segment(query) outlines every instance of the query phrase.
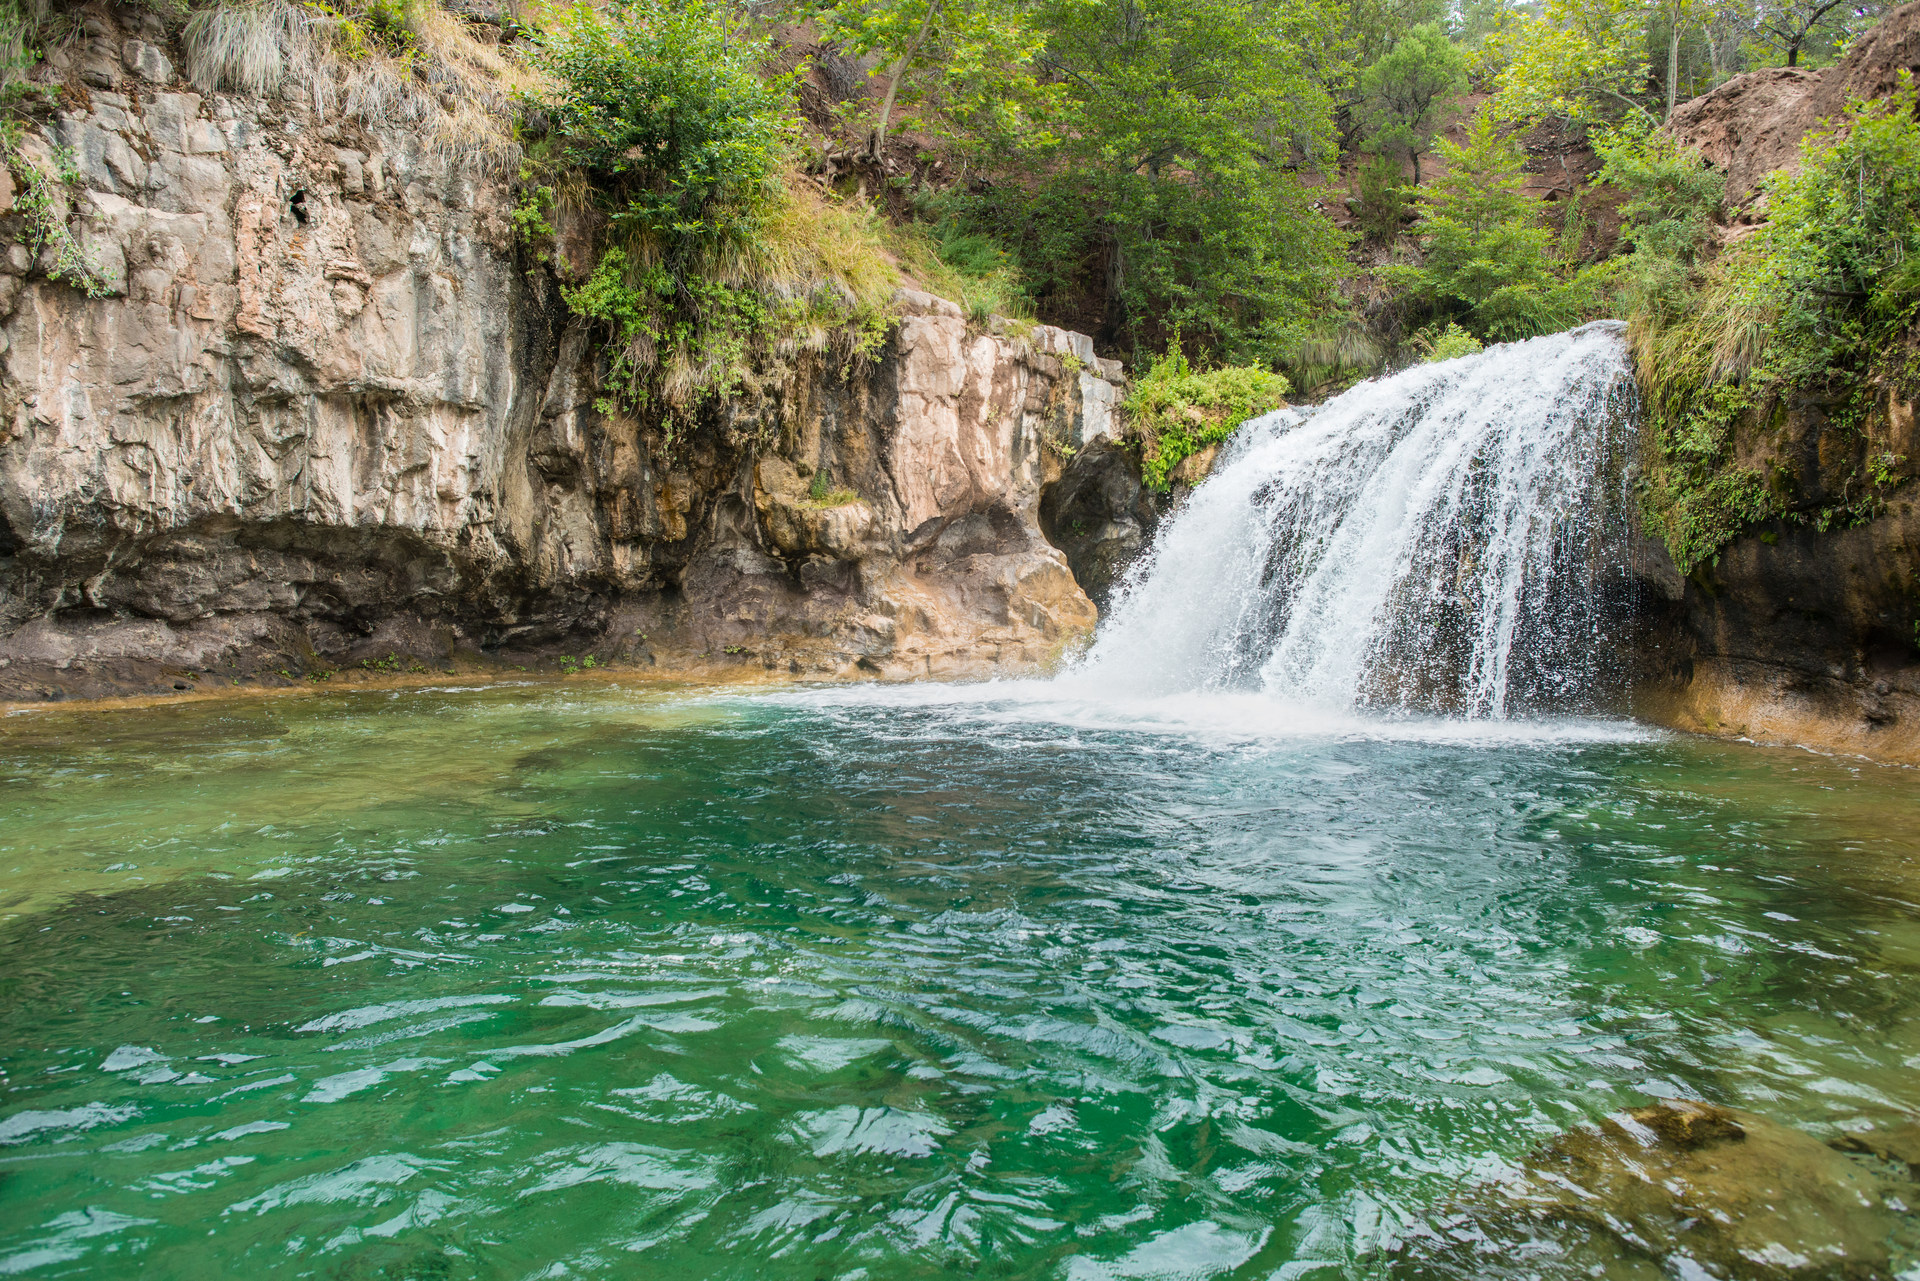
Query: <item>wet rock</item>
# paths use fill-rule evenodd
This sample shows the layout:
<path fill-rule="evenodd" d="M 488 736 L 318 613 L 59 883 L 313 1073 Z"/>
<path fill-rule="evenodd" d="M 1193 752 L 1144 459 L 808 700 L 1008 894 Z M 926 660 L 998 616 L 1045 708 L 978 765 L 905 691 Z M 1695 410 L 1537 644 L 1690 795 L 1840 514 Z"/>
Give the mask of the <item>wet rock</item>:
<path fill-rule="evenodd" d="M 1043 492 L 1039 513 L 1041 527 L 1049 541 L 1063 552 L 1079 585 L 1101 610 L 1108 609 L 1126 573 L 1149 548 L 1160 525 L 1209 473 L 1220 449 L 1213 445 L 1184 460 L 1173 473 L 1168 491 L 1153 491 L 1144 485 L 1137 451 L 1120 441 L 1105 438 L 1078 451 Z"/>
<path fill-rule="evenodd" d="M 1482 1254 L 1511 1259 L 1519 1241 L 1532 1237 L 1535 1257 L 1559 1256 L 1574 1274 L 1598 1266 L 1594 1275 L 1724 1278 L 1730 1281 L 1891 1281 L 1920 1259 L 1920 1236 L 1908 1210 L 1918 1189 L 1848 1157 L 1810 1135 L 1744 1111 L 1691 1101 L 1673 1100 L 1618 1113 L 1560 1136 L 1530 1157 L 1520 1177 L 1493 1197 L 1442 1222 L 1407 1255 L 1405 1274 L 1457 1274 Z M 1892 1140 L 1906 1150 L 1906 1131 Z"/>

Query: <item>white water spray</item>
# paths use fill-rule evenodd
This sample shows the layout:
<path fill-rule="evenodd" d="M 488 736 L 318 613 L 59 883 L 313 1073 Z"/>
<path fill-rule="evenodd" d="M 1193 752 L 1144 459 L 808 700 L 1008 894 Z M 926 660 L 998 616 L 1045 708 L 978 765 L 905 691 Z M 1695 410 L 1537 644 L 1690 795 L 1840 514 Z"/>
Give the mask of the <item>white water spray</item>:
<path fill-rule="evenodd" d="M 1211 477 L 1162 531 L 1150 555 L 1133 570 L 1078 677 L 1135 693 L 1247 689 L 1322 708 L 1433 711 L 1493 719 L 1528 710 L 1570 710 L 1609 668 L 1606 593 L 1625 584 L 1622 470 L 1632 384 L 1621 324 L 1602 322 L 1365 383 L 1317 409 L 1281 411 L 1244 427 Z"/>

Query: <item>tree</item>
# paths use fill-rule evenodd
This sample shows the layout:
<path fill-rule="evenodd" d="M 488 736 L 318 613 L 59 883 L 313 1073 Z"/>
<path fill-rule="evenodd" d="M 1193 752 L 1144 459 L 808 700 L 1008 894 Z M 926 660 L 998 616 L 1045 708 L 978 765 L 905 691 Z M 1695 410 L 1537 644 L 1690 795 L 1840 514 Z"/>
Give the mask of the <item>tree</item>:
<path fill-rule="evenodd" d="M 1413 232 L 1424 248 L 1422 265 L 1389 268 L 1391 278 L 1443 316 L 1456 316 L 1478 337 L 1502 342 L 1552 331 L 1576 320 L 1588 304 L 1585 279 L 1562 282 L 1549 251 L 1554 233 L 1537 220 L 1537 203 L 1521 193 L 1524 156 L 1516 144 L 1502 136 L 1489 114 L 1482 111 L 1471 124 L 1464 145 L 1441 139 L 1437 147 L 1450 168 L 1421 194 L 1422 213 Z"/>
<path fill-rule="evenodd" d="M 1658 15 L 1665 22 L 1668 39 L 1668 54 L 1665 81 L 1665 111 L 1663 119 L 1670 118 L 1677 103 L 1680 74 L 1680 57 L 1683 35 L 1688 27 L 1697 27 L 1705 31 L 1712 12 L 1705 0 L 1658 0 Z"/>
<path fill-rule="evenodd" d="M 1370 65 L 1386 54 L 1405 33 L 1417 26 L 1429 23 L 1445 23 L 1451 8 L 1444 0 L 1345 0 L 1341 10 L 1345 20 L 1344 36 L 1340 44 L 1342 54 L 1356 66 Z"/>
<path fill-rule="evenodd" d="M 1787 67 L 1797 67 L 1802 48 L 1810 36 L 1831 15 L 1842 20 L 1853 16 L 1856 6 L 1845 0 L 1785 0 L 1785 2 L 1766 10 L 1760 20 L 1761 31 L 1778 42 L 1784 52 Z M 1871 6 L 1872 17 L 1878 17 L 1879 5 Z"/>
<path fill-rule="evenodd" d="M 1648 82 L 1646 10 L 1640 0 L 1547 0 L 1544 12 L 1488 37 L 1496 59 L 1505 63 L 1496 80 L 1492 110 L 1499 119 L 1512 121 L 1557 118 L 1587 122 L 1616 116 L 1621 108 L 1646 112 L 1640 98 Z"/>
<path fill-rule="evenodd" d="M 1435 123 L 1451 101 L 1468 87 L 1465 60 L 1439 23 L 1428 23 L 1412 28 L 1381 58 L 1362 72 L 1359 83 L 1363 96 L 1363 112 L 1373 126 L 1372 148 L 1387 152 L 1403 152 L 1412 163 L 1414 185 L 1421 183 L 1421 156 L 1431 148 Z"/>
<path fill-rule="evenodd" d="M 1038 0 L 1032 18 L 1047 40 L 1039 65 L 1064 90 L 1063 128 L 1003 158 L 997 182 L 975 214 L 986 228 L 1010 239 L 1042 295 L 1092 294 L 1100 298 L 1108 335 L 1140 343 L 1181 326 L 1196 352 L 1238 360 L 1266 360 L 1327 295 L 1341 271 L 1343 241 L 1304 175 L 1333 167 L 1333 98 L 1322 70 L 1337 65 L 1338 11 L 1334 0 Z"/>
<path fill-rule="evenodd" d="M 879 76 L 885 85 L 869 134 L 869 152 L 877 157 L 883 151 L 903 96 L 951 134 L 965 134 L 990 148 L 1019 134 L 1034 114 L 1058 96 L 1057 91 L 1036 81 L 1033 65 L 1043 43 L 1016 0 L 828 0 L 817 10 L 826 36 L 855 58 L 880 54 Z"/>

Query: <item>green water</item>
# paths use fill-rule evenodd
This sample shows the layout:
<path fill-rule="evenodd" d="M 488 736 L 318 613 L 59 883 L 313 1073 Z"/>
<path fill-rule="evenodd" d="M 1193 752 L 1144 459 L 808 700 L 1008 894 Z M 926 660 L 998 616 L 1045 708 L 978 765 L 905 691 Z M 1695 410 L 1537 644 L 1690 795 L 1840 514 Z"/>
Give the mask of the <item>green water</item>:
<path fill-rule="evenodd" d="M 1920 1108 L 1920 794 L 1912 772 L 1601 725 L 1505 728 L 1309 721 L 1260 700 L 1190 700 L 1128 708 L 1044 688 L 714 694 L 566 684 L 27 714 L 0 721 L 0 1274 L 109 1276 L 1022 1278 L 1367 1276 L 1409 1225 L 1574 1122 L 1665 1093 L 1731 1102 L 1821 1134 Z"/>

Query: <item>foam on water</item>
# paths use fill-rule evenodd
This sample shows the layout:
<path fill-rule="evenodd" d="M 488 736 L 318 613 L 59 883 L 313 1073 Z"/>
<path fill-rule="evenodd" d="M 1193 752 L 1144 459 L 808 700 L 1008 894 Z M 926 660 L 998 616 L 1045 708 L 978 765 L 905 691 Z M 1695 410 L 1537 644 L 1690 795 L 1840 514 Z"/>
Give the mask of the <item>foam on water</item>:
<path fill-rule="evenodd" d="M 1308 740 L 1383 741 L 1484 746 L 1648 742 L 1663 737 L 1664 731 L 1626 720 L 1589 717 L 1476 720 L 1421 713 L 1384 714 L 1301 701 L 1270 692 L 1209 689 L 1128 694 L 1115 691 L 1098 670 L 1075 669 L 1050 680 L 1022 680 L 973 683 L 835 686 L 766 693 L 720 695 L 717 701 L 742 707 L 775 705 L 859 717 L 889 710 L 934 713 L 933 719 L 913 722 L 915 733 L 1041 726 L 1222 741 L 1281 743 Z"/>

